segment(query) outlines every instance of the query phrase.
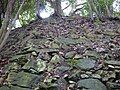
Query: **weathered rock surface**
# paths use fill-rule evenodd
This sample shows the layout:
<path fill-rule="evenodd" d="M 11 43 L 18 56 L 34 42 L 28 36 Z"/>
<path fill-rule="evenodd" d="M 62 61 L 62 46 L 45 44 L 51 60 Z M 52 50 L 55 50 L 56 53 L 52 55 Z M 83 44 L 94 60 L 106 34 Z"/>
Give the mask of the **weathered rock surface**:
<path fill-rule="evenodd" d="M 77 63 L 77 67 L 81 68 L 79 69 L 88 70 L 94 68 L 95 64 L 96 61 L 91 59 L 92 60 L 88 59 L 79 59 Z"/>
<path fill-rule="evenodd" d="M 119 90 L 120 86 L 119 87 L 120 79 L 120 64 L 119 60 L 120 56 L 120 34 L 119 23 L 108 21 L 100 24 L 96 24 L 97 22 L 92 23 L 86 18 L 84 18 L 77 16 L 73 17 L 67 17 L 62 19 L 58 21 L 50 22 L 39 20 L 37 20 L 25 27 L 19 28 L 15 30 L 12 30 L 6 44 L 3 49 L 0 53 L 0 59 L 2 59 L 0 63 L 0 84 L 2 84 L 2 87 L 0 87 L 0 90 L 57 90 L 77 90 L 78 86 L 80 89 L 84 88 L 84 90 L 106 90 L 110 90 L 114 89 Z"/>
<path fill-rule="evenodd" d="M 79 89 L 92 90 L 107 90 L 106 86 L 98 80 L 96 79 L 84 79 L 77 82 L 77 88 Z"/>

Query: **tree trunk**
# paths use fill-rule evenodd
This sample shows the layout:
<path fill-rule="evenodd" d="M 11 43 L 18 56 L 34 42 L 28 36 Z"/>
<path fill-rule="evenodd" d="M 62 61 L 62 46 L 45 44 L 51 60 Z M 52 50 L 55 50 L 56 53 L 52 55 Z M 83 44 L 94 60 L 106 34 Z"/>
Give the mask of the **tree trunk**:
<path fill-rule="evenodd" d="M 2 21 L 4 12 L 4 7 L 3 0 L 0 0 L 0 29 L 2 25 Z"/>
<path fill-rule="evenodd" d="M 54 14 L 51 16 L 55 16 L 60 17 L 63 15 L 63 11 L 61 5 L 61 0 L 57 0 L 51 1 L 53 0 L 46 0 L 52 5 L 50 6 L 54 8 Z"/>
<path fill-rule="evenodd" d="M 87 1 L 87 2 L 89 9 L 90 18 L 93 20 L 93 12 L 91 2 L 88 0 Z"/>
<path fill-rule="evenodd" d="M 54 8 L 55 12 L 54 13 L 58 16 L 62 16 L 63 12 L 61 6 L 61 0 L 55 0 L 55 4 Z"/>
<path fill-rule="evenodd" d="M 105 7 L 106 15 L 107 17 L 111 17 L 112 16 L 110 10 L 108 6 L 108 0 L 105 0 L 104 3 L 105 3 Z"/>
<path fill-rule="evenodd" d="M 3 23 L 0 30 L 0 43 L 1 45 L 2 41 L 4 38 L 7 31 L 7 28 L 9 24 L 9 22 L 11 18 L 12 14 L 15 1 L 16 0 L 9 0 L 7 7 L 7 9 L 5 13 L 5 17 L 3 21 Z"/>

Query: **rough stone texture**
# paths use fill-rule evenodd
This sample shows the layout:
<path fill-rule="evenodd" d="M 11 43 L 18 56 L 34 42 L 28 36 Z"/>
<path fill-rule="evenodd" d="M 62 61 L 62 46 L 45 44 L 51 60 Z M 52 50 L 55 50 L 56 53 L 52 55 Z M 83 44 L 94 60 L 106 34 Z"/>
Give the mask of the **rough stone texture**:
<path fill-rule="evenodd" d="M 81 69 L 88 70 L 94 68 L 96 60 L 95 62 L 95 60 L 85 59 L 79 59 L 78 64 L 77 62 L 77 66 Z"/>
<path fill-rule="evenodd" d="M 98 90 L 95 85 L 101 86 L 100 89 L 101 90 L 104 90 L 105 86 L 97 79 L 99 79 L 106 82 L 110 82 L 110 89 L 112 90 L 115 86 L 115 88 L 119 89 L 120 71 L 120 64 L 119 59 L 120 55 L 119 50 L 120 52 L 120 40 L 119 33 L 120 29 L 118 29 L 119 23 L 117 23 L 110 21 L 99 24 L 90 22 L 87 18 L 83 18 L 78 16 L 77 17 L 73 17 L 69 17 L 63 18 L 61 20 L 53 22 L 49 22 L 42 20 L 36 20 L 31 23 L 25 27 L 22 27 L 11 31 L 10 35 L 0 54 L 0 59 L 2 59 L 0 63 L 0 76 L 1 74 L 0 81 L 5 79 L 5 83 L 4 81 L 2 81 L 2 85 L 6 84 L 6 80 L 10 85 L 12 90 L 17 90 L 21 89 L 30 90 L 29 88 L 38 88 L 41 90 L 43 90 L 43 87 L 48 89 L 49 88 L 58 81 L 57 83 L 59 90 L 64 86 L 64 90 L 68 89 L 70 85 L 72 90 L 74 90 L 76 83 L 80 80 L 80 83 L 85 82 L 86 87 L 89 83 L 89 90 Z M 3 66 L 7 64 L 8 68 L 7 67 L 4 71 Z M 96 79 L 87 79 L 81 80 L 81 79 L 85 78 L 98 78 Z M 72 86 L 70 83 L 66 83 L 73 80 Z M 7 90 L 7 87 L 0 87 L 5 90 Z M 8 71 L 8 75 L 4 76 L 6 71 Z M 93 89 L 91 89 L 91 86 L 95 86 Z M 16 72 L 11 72 L 15 70 Z M 41 82 L 39 87 L 39 82 Z M 101 89 L 102 85 L 104 87 Z M 9 60 L 10 58 L 10 64 Z M 52 90 L 54 89 L 49 89 Z"/>
<path fill-rule="evenodd" d="M 11 84 L 16 85 L 27 88 L 33 88 L 37 86 L 40 81 L 40 76 L 34 74 L 23 72 L 16 73 L 12 72 L 9 74 L 7 81 L 8 80 Z"/>
<path fill-rule="evenodd" d="M 77 88 L 79 88 L 83 89 L 84 87 L 84 90 L 107 90 L 106 86 L 101 82 L 99 80 L 95 79 L 84 79 L 77 82 Z"/>

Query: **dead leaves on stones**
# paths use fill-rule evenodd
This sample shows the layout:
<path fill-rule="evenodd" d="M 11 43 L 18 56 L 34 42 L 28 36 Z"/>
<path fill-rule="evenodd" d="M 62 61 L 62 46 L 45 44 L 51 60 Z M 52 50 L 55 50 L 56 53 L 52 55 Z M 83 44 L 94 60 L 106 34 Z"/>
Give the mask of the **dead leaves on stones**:
<path fill-rule="evenodd" d="M 117 86 L 116 79 L 119 79 L 117 75 L 119 75 L 120 70 L 119 59 L 119 44 L 119 33 L 116 33 L 116 29 L 115 32 L 113 26 L 117 25 L 112 22 L 107 22 L 96 25 L 95 25 L 87 20 L 88 19 L 83 19 L 79 17 L 73 17 L 71 18 L 64 18 L 59 21 L 51 22 L 52 23 L 45 21 L 39 21 L 39 20 L 34 23 L 33 23 L 26 27 L 27 32 L 32 29 L 33 30 L 32 37 L 27 41 L 25 47 L 14 56 L 11 59 L 11 63 L 9 63 L 9 66 L 6 66 L 6 71 L 8 67 L 9 74 L 7 80 L 9 81 L 14 81 L 12 82 L 10 83 L 16 84 L 20 85 L 18 86 L 29 87 L 29 83 L 33 84 L 34 89 L 38 89 L 43 88 L 40 90 L 47 88 L 47 89 L 51 87 L 57 87 L 58 90 L 63 86 L 65 87 L 63 89 L 75 88 L 79 86 L 79 88 L 91 89 L 105 90 L 106 88 L 99 80 L 112 83 L 115 87 Z M 18 35 L 19 37 L 22 36 L 29 36 L 29 34 L 23 33 L 24 32 L 19 33 L 14 30 L 16 32 L 15 36 Z M 94 85 L 91 85 L 87 86 L 88 82 L 92 82 L 98 86 L 100 86 L 99 89 L 96 87 L 90 87 Z M 19 46 L 21 46 L 20 42 L 13 47 L 13 49 Z M 40 80 L 41 79 L 39 76 L 43 75 L 41 83 Z M 19 72 L 15 74 L 16 75 L 13 75 L 17 70 Z M 39 86 L 34 87 L 35 83 Z M 24 89 L 20 87 L 17 87 L 18 90 L 20 88 L 24 90 Z M 34 83 L 34 79 L 37 77 L 36 81 Z M 15 87 L 13 84 L 11 88 Z M 15 78 L 17 82 L 14 82 Z M 85 79 L 82 82 L 81 79 Z M 86 85 L 84 85 L 80 83 L 84 83 Z M 78 84 L 78 86 L 74 85 Z M 28 70 L 29 72 L 25 71 Z M 76 81 L 81 80 L 78 82 Z M 13 36 L 12 39 L 14 39 Z M 13 76 L 11 76 L 12 73 Z"/>

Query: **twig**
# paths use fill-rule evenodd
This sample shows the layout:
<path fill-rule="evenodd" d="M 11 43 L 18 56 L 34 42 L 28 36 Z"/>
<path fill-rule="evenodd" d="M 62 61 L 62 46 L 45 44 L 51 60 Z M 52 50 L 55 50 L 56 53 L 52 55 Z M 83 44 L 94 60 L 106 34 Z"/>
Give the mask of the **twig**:
<path fill-rule="evenodd" d="M 86 4 L 86 2 L 84 3 L 75 5 L 75 7 L 79 7 L 78 6 Z"/>
<path fill-rule="evenodd" d="M 66 6 L 63 10 L 67 9 L 71 4 L 70 4 Z"/>
<path fill-rule="evenodd" d="M 71 15 L 73 15 L 78 11 L 82 9 L 83 9 L 84 6 L 80 8 L 78 8 L 74 11 L 73 12 Z"/>

